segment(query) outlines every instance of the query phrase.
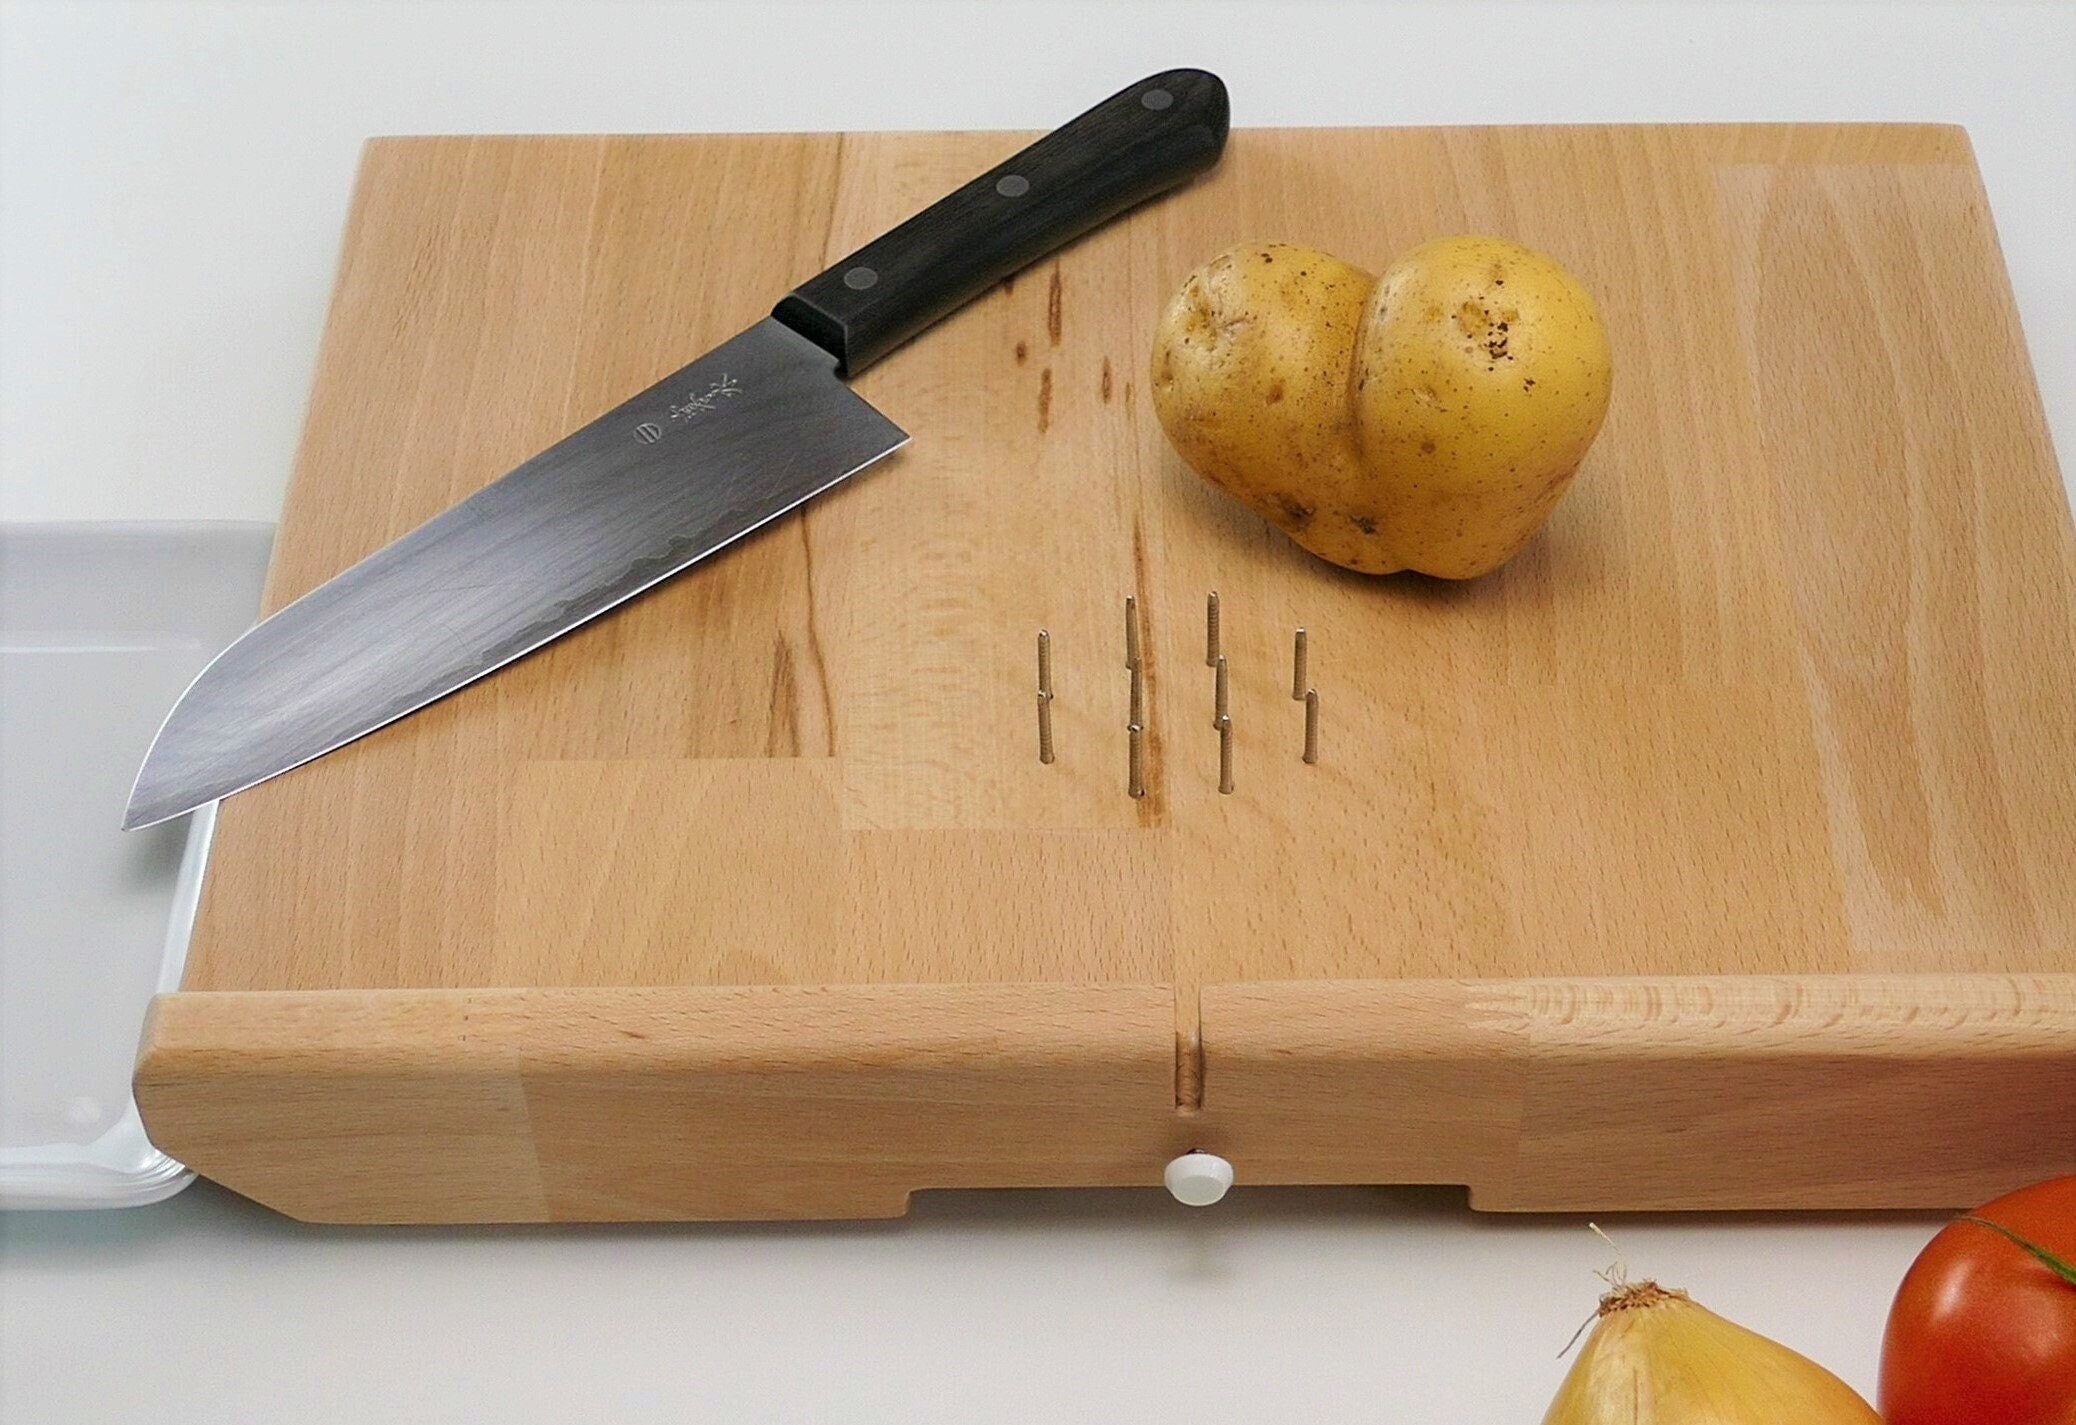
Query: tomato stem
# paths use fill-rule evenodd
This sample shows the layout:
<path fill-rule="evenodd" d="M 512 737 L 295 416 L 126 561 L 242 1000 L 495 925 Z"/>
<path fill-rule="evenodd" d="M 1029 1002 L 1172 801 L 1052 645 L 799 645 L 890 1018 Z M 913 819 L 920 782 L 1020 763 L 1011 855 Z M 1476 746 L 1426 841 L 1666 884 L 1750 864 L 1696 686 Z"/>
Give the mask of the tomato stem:
<path fill-rule="evenodd" d="M 2030 1254 L 2072 1285 L 2076 1285 L 2076 1268 L 2047 1250 L 1994 1221 L 1974 1214 L 1965 1214 L 1959 1220 L 1987 1227 L 2003 1236 Z"/>

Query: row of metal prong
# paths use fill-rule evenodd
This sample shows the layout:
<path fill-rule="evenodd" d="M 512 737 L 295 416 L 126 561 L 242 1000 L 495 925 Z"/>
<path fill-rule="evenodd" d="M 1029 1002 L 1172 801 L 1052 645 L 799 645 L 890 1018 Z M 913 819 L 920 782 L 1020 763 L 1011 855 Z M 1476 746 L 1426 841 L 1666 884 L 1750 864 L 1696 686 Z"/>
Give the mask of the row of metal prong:
<path fill-rule="evenodd" d="M 1128 791 L 1136 799 L 1145 796 L 1145 732 L 1146 720 L 1143 639 L 1135 596 L 1126 596 L 1126 664 L 1131 681 L 1128 725 Z M 1220 794 L 1233 792 L 1233 728 L 1230 713 L 1230 668 L 1221 648 L 1219 595 L 1214 591 L 1206 599 L 1206 663 L 1214 669 L 1214 727 L 1220 739 Z M 1320 703 L 1318 691 L 1308 685 L 1308 632 L 1300 626 L 1295 632 L 1293 644 L 1292 697 L 1305 705 L 1303 763 L 1315 766 L 1319 757 Z M 1037 706 L 1040 762 L 1051 766 L 1056 760 L 1052 711 L 1053 696 L 1050 631 L 1041 629 L 1037 636 L 1038 685 Z"/>
<path fill-rule="evenodd" d="M 1125 631 L 1126 661 L 1130 683 L 1128 724 L 1128 794 L 1136 799 L 1146 796 L 1145 759 L 1145 685 L 1143 661 L 1143 635 L 1135 596 L 1127 595 L 1125 602 L 1126 627 Z"/>
<path fill-rule="evenodd" d="M 1319 694 L 1309 685 L 1308 666 L 1308 636 L 1305 628 L 1299 627 L 1294 633 L 1292 697 L 1303 701 L 1305 709 L 1302 761 L 1309 766 L 1317 763 L 1319 752 Z"/>
<path fill-rule="evenodd" d="M 1305 628 L 1299 626 L 1294 633 L 1293 650 L 1292 698 L 1304 701 L 1305 711 L 1302 761 L 1309 766 L 1317 763 L 1319 752 L 1319 694 L 1309 685 L 1308 664 L 1308 634 Z"/>
<path fill-rule="evenodd" d="M 1041 629 L 1037 636 L 1038 685 L 1036 699 L 1038 722 L 1039 757 L 1042 764 L 1051 765 L 1056 761 L 1052 711 L 1053 693 L 1051 646 L 1049 631 Z"/>
<path fill-rule="evenodd" d="M 1233 731 L 1230 713 L 1230 669 L 1221 645 L 1221 614 L 1219 594 L 1212 590 L 1206 600 L 1206 663 L 1214 669 L 1214 707 L 1213 726 L 1220 738 L 1220 765 L 1219 792 L 1229 795 L 1233 790 Z M 1292 698 L 1304 702 L 1305 714 L 1302 760 L 1306 765 L 1316 765 L 1319 755 L 1320 700 L 1316 689 L 1309 686 L 1308 631 L 1301 626 L 1293 633 Z"/>
<path fill-rule="evenodd" d="M 1219 794 L 1230 795 L 1233 791 L 1234 734 L 1230 711 L 1230 667 L 1222 648 L 1221 614 L 1219 594 L 1213 590 L 1206 598 L 1206 661 L 1214 670 L 1214 709 L 1213 726 L 1219 738 Z"/>

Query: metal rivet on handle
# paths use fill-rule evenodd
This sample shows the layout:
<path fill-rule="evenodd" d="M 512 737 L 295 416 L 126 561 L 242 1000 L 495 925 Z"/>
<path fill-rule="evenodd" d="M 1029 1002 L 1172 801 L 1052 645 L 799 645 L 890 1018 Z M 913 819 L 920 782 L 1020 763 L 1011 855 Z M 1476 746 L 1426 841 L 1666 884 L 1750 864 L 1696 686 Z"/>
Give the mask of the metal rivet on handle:
<path fill-rule="evenodd" d="M 1158 111 L 1165 110 L 1172 105 L 1174 97 L 1170 91 L 1162 88 L 1155 88 L 1142 95 L 1140 102 L 1147 110 Z"/>
<path fill-rule="evenodd" d="M 995 185 L 995 190 L 999 195 L 1009 198 L 1018 198 L 1028 193 L 1030 186 L 1028 179 L 1019 174 L 1010 174 L 999 179 Z"/>
<path fill-rule="evenodd" d="M 867 290 L 876 284 L 879 275 L 873 268 L 861 265 L 845 271 L 843 278 L 844 285 L 848 288 L 859 291 Z"/>

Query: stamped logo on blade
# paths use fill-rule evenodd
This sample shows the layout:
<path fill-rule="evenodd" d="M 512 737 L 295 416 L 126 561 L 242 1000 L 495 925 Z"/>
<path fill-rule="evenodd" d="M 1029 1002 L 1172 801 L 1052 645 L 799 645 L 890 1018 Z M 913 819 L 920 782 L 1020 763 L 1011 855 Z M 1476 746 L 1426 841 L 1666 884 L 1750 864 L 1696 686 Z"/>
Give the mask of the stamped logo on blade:
<path fill-rule="evenodd" d="M 682 400 L 667 407 L 667 418 L 671 426 L 689 422 L 715 411 L 726 401 L 740 394 L 743 388 L 737 379 L 726 373 L 703 391 L 693 390 L 685 392 Z M 635 438 L 645 444 L 654 444 L 666 434 L 666 427 L 652 420 L 642 422 L 634 428 Z"/>

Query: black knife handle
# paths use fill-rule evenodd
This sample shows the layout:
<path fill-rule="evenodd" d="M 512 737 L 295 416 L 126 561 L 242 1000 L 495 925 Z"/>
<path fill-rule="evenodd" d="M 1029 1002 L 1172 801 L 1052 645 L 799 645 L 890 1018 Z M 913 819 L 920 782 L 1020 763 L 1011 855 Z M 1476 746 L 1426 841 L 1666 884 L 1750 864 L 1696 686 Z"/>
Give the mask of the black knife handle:
<path fill-rule="evenodd" d="M 1216 163 L 1227 137 L 1229 110 L 1225 86 L 1213 73 L 1179 68 L 1154 75 L 1119 92 L 793 290 L 774 310 L 774 317 L 836 355 L 842 375 L 854 375 L 995 284 L 1133 206 L 1177 185 Z"/>

